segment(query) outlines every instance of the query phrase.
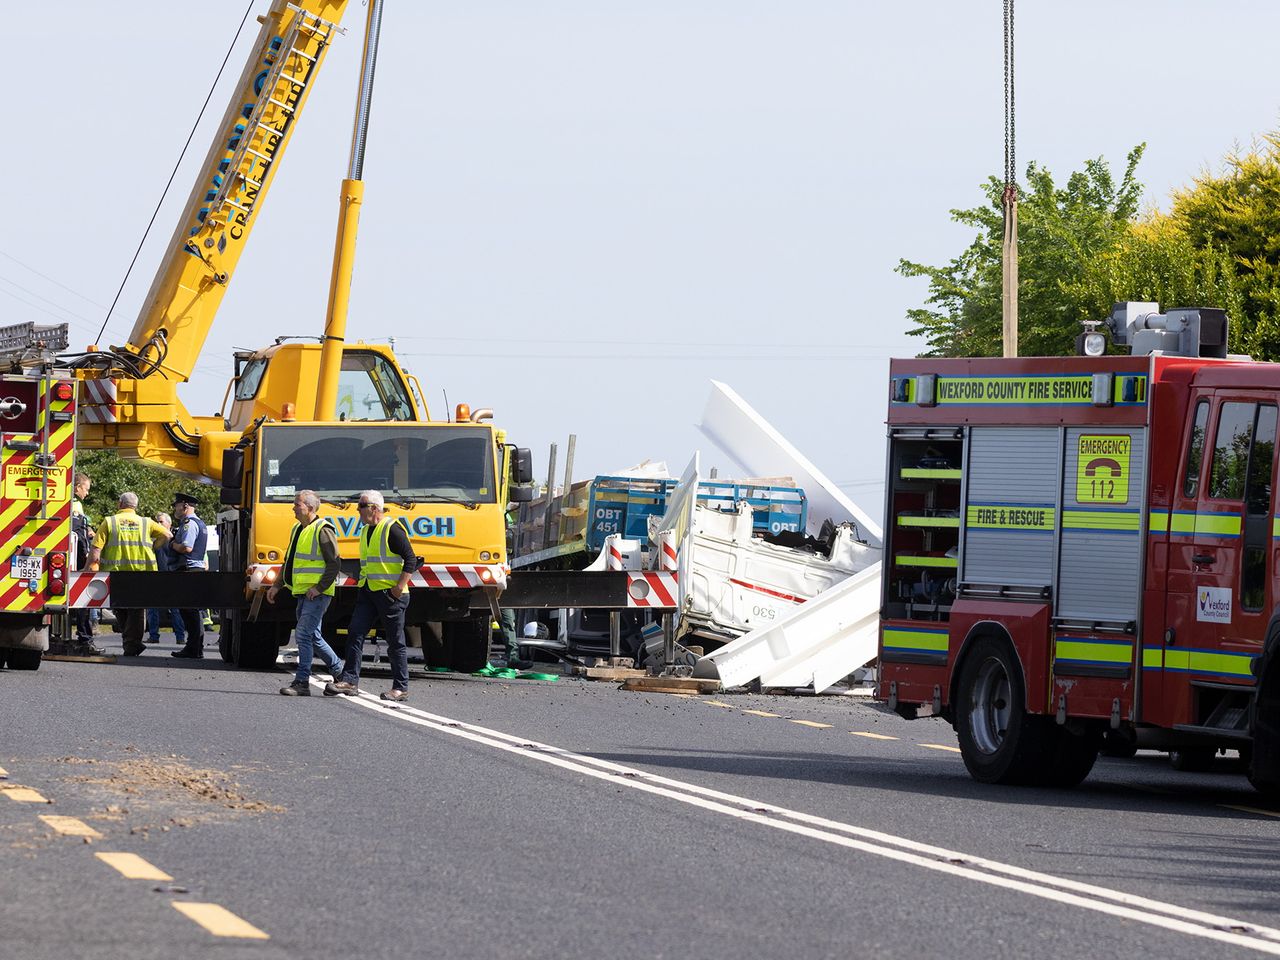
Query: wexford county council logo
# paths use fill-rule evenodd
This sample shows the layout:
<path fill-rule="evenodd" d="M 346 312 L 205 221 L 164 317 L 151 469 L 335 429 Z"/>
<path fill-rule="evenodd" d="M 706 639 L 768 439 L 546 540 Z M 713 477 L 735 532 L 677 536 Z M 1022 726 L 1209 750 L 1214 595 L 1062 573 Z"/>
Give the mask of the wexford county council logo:
<path fill-rule="evenodd" d="M 1231 600 L 1230 589 L 1206 587 L 1198 589 L 1197 602 L 1197 620 L 1210 622 L 1231 623 Z"/>

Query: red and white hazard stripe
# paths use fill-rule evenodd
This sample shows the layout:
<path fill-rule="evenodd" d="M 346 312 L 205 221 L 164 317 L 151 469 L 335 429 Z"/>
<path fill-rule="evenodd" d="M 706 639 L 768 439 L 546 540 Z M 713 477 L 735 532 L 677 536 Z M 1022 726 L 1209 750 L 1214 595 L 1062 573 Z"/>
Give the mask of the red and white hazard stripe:
<path fill-rule="evenodd" d="M 629 607 L 639 607 L 651 609 L 676 609 L 678 605 L 678 574 L 672 571 L 639 571 L 628 573 L 627 603 Z"/>
<path fill-rule="evenodd" d="M 110 605 L 110 595 L 109 574 L 105 572 L 79 571 L 70 573 L 68 584 L 68 606 L 72 608 L 88 608 L 105 607 Z"/>
<path fill-rule="evenodd" d="M 507 583 L 507 570 L 503 565 L 480 564 L 430 564 L 421 566 L 410 578 L 410 588 L 452 588 L 465 589 L 481 587 L 494 587 L 505 588 Z M 353 587 L 358 585 L 358 577 L 341 573 L 336 582 L 338 586 Z"/>
<path fill-rule="evenodd" d="M 117 392 L 117 384 L 115 380 L 107 379 L 90 379 L 81 381 L 81 399 L 79 411 L 80 421 L 88 423 L 113 423 L 118 421 Z"/>

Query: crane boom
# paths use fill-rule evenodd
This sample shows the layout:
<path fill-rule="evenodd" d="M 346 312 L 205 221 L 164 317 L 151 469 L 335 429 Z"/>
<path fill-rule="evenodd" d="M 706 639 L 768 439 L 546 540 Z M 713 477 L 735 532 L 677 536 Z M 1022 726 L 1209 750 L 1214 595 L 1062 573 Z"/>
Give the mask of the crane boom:
<path fill-rule="evenodd" d="M 263 18 L 254 51 L 246 65 L 165 255 L 124 350 L 141 357 L 157 356 L 168 379 L 185 381 L 191 374 L 264 199 L 328 47 L 339 27 L 348 0 L 276 0 Z M 158 341 L 163 343 L 160 354 L 154 354 Z"/>

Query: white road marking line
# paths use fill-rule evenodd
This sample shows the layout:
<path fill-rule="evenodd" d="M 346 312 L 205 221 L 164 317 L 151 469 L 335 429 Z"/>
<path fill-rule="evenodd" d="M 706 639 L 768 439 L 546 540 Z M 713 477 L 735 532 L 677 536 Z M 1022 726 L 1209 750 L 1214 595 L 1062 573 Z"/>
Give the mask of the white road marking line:
<path fill-rule="evenodd" d="M 270 939 L 268 934 L 217 904 L 182 901 L 171 901 L 172 906 L 215 936 L 263 940 Z"/>
<path fill-rule="evenodd" d="M 1262 809 L 1246 806 L 1242 806 L 1227 804 L 1219 804 L 1219 806 L 1229 809 L 1259 815 L 1271 817 L 1280 818 L 1280 811 Z"/>
<path fill-rule="evenodd" d="M 730 817 L 942 873 L 1177 932 L 1280 956 L 1280 930 L 1015 866 L 815 816 L 653 774 L 430 713 L 405 705 L 386 705 L 366 692 L 349 699 L 356 705 L 407 722 L 595 778 L 698 807 Z"/>
<path fill-rule="evenodd" d="M 818 729 L 827 729 L 833 726 L 830 724 L 800 719 L 789 719 L 789 721 L 795 724 L 802 725 Z"/>
<path fill-rule="evenodd" d="M 765 711 L 745 709 L 740 712 L 747 714 L 761 717 L 772 718 L 778 718 L 782 715 Z"/>
<path fill-rule="evenodd" d="M 169 881 L 174 880 L 171 876 L 151 864 L 147 861 L 135 854 L 126 852 L 97 852 L 94 856 L 114 869 L 127 879 L 135 879 Z"/>
<path fill-rule="evenodd" d="M 102 834 L 84 822 L 76 818 L 68 816 L 40 815 L 39 819 L 47 824 L 60 834 L 70 836 L 84 837 L 92 839 L 102 839 Z"/>
<path fill-rule="evenodd" d="M 871 732 L 857 731 L 850 731 L 850 734 L 853 735 L 871 739 L 891 741 L 900 739 L 896 737 Z"/>
<path fill-rule="evenodd" d="M 734 705 L 715 700 L 704 700 L 702 702 L 708 705 L 722 708 L 735 709 Z"/>
<path fill-rule="evenodd" d="M 8 773 L 4 768 L 0 767 L 0 779 L 5 779 L 8 777 Z"/>
<path fill-rule="evenodd" d="M 949 752 L 960 753 L 961 751 L 958 747 L 936 744 L 924 743 L 920 743 L 919 746 L 924 748 Z"/>

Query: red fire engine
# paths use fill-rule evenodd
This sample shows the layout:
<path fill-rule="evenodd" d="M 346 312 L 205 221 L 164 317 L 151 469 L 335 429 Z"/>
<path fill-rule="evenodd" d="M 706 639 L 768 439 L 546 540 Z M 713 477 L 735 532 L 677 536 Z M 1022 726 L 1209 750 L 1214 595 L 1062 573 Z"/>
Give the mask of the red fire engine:
<path fill-rule="evenodd" d="M 954 725 L 971 776 L 985 782 L 1074 785 L 1087 776 L 1102 745 L 1170 750 L 1188 767 L 1205 767 L 1220 748 L 1240 750 L 1256 787 L 1271 792 L 1280 788 L 1280 509 L 1276 501 L 1276 447 L 1280 365 L 1226 358 L 1227 322 L 1222 310 L 1160 310 L 1156 304 L 1122 304 L 1107 323 L 1116 342 L 1130 346 L 1132 354 L 1018 359 L 911 359 L 891 362 L 885 564 L 877 696 L 903 716 L 941 715 Z M 1106 343 L 1096 330 L 1080 339 L 1088 353 L 1103 354 Z"/>

